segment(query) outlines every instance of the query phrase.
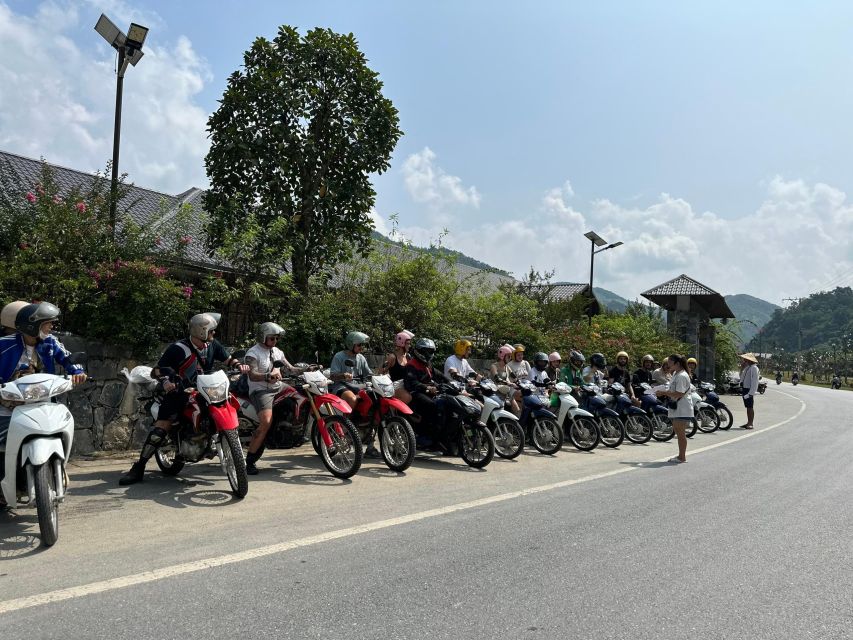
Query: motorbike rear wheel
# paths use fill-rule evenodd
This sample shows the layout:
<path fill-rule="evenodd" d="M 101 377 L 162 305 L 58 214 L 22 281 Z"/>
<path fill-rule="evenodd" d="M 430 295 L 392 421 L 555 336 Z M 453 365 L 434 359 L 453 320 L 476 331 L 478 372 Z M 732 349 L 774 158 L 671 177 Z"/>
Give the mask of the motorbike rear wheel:
<path fill-rule="evenodd" d="M 336 415 L 324 416 L 327 429 L 332 441 L 332 451 L 329 450 L 319 432 L 319 428 L 315 423 L 314 430 L 321 459 L 331 474 L 342 479 L 348 479 L 357 473 L 360 468 L 363 457 L 363 447 L 357 430 L 350 420 L 342 416 Z"/>
<path fill-rule="evenodd" d="M 671 420 L 665 415 L 656 414 L 653 418 L 654 426 L 652 437 L 659 442 L 666 442 L 672 439 L 675 435 Z"/>
<path fill-rule="evenodd" d="M 704 433 L 711 433 L 715 431 L 719 428 L 721 422 L 720 417 L 715 409 L 711 407 L 700 407 L 697 413 L 697 423 L 698 429 Z"/>
<path fill-rule="evenodd" d="M 42 544 L 49 547 L 56 543 L 59 529 L 56 481 L 50 461 L 34 468 L 34 479 L 37 514 Z"/>
<path fill-rule="evenodd" d="M 731 412 L 724 403 L 720 402 L 716 408 L 720 421 L 719 430 L 729 430 L 733 424 L 733 416 Z"/>
<path fill-rule="evenodd" d="M 606 447 L 615 448 L 623 443 L 625 436 L 625 425 L 619 419 L 612 416 L 605 416 L 600 419 L 600 432 L 599 436 L 601 441 Z"/>
<path fill-rule="evenodd" d="M 165 476 L 177 476 L 185 466 L 185 462 L 178 452 L 178 444 L 170 438 L 156 449 L 154 456 L 157 465 Z"/>
<path fill-rule="evenodd" d="M 506 459 L 515 459 L 521 454 L 525 445 L 525 437 L 524 430 L 517 421 L 504 417 L 497 419 L 493 432 L 496 448 L 496 452 L 499 457 Z"/>
<path fill-rule="evenodd" d="M 238 498 L 244 498 L 248 492 L 248 476 L 242 447 L 237 429 L 220 432 L 219 449 L 220 463 L 229 481 L 233 494 Z"/>
<path fill-rule="evenodd" d="M 687 425 L 685 430 L 685 434 L 687 438 L 692 438 L 696 433 L 698 429 L 698 420 L 694 417 L 687 420 Z"/>
<path fill-rule="evenodd" d="M 530 425 L 532 443 L 538 452 L 544 455 L 554 455 L 562 448 L 564 441 L 564 434 L 561 428 L 554 419 L 546 417 L 541 418 L 534 418 L 531 427 Z"/>
<path fill-rule="evenodd" d="M 400 416 L 390 416 L 384 419 L 380 432 L 380 448 L 384 461 L 389 468 L 397 472 L 403 472 L 411 466 L 416 452 L 416 441 L 414 432 L 412 427 L 406 419 Z"/>
<path fill-rule="evenodd" d="M 651 419 L 646 415 L 638 415 L 628 415 L 625 425 L 626 436 L 630 442 L 637 444 L 646 444 L 652 437 L 653 427 Z"/>
<path fill-rule="evenodd" d="M 579 417 L 569 421 L 571 422 L 568 430 L 569 440 L 575 448 L 581 451 L 591 451 L 597 447 L 599 440 L 599 432 L 597 424 L 591 419 L 586 417 Z"/>
<path fill-rule="evenodd" d="M 459 450 L 461 458 L 470 466 L 474 468 L 485 468 L 492 460 L 495 453 L 495 441 L 491 431 L 482 424 L 474 425 L 463 424 L 461 427 L 462 431 L 460 442 Z"/>

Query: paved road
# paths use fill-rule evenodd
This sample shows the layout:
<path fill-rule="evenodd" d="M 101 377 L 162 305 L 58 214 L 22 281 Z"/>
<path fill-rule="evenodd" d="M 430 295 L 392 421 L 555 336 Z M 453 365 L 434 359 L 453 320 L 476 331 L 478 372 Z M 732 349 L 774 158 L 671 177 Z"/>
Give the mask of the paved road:
<path fill-rule="evenodd" d="M 674 452 L 674 443 L 630 446 L 584 454 L 567 450 L 554 458 L 526 454 L 516 462 L 496 461 L 484 472 L 471 471 L 459 461 L 420 461 L 403 477 L 371 463 L 349 484 L 330 478 L 308 453 L 264 457 L 268 469 L 255 480 L 245 501 L 230 501 L 215 465 L 196 465 L 182 481 L 153 475 L 143 486 L 117 488 L 118 466 L 83 465 L 73 473 L 73 495 L 63 509 L 59 544 L 46 552 L 37 551 L 34 519 L 25 513 L 0 515 L 0 638 L 221 638 L 237 636 L 311 638 L 567 638 L 849 638 L 853 616 L 849 535 L 853 522 L 849 498 L 853 433 L 849 426 L 853 398 L 829 390 L 782 385 L 758 400 L 759 427 L 769 431 L 699 434 L 691 441 L 687 466 L 660 463 Z"/>

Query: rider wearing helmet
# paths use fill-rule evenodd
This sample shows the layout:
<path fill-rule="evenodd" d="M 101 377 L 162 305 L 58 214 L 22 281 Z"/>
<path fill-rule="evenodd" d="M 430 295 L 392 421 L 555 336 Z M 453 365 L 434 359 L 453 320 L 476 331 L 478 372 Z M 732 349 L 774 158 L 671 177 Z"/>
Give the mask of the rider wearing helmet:
<path fill-rule="evenodd" d="M 583 369 L 582 375 L 585 382 L 589 384 L 593 384 L 601 387 L 606 380 L 605 376 L 606 366 L 606 359 L 602 353 L 593 353 L 590 357 L 588 366 Z"/>
<path fill-rule="evenodd" d="M 240 364 L 238 359 L 232 357 L 221 343 L 213 338 L 218 324 L 219 314 L 201 313 L 193 316 L 189 322 L 189 336 L 168 346 L 151 372 L 151 377 L 158 380 L 165 394 L 158 412 L 158 416 L 142 447 L 139 460 L 120 479 L 119 484 L 124 486 L 142 481 L 146 464 L 165 439 L 175 420 L 185 408 L 189 398 L 185 388 L 195 387 L 197 375 L 212 373 L 215 361 L 222 362 L 227 366 L 236 365 L 245 373 L 250 368 Z"/>
<path fill-rule="evenodd" d="M 636 396 L 641 395 L 643 391 L 641 385 L 644 384 L 654 385 L 654 381 L 652 377 L 652 373 L 654 368 L 654 357 L 650 354 L 645 354 L 642 359 L 641 367 L 634 372 L 632 379 L 632 386 Z"/>
<path fill-rule="evenodd" d="M 454 354 L 447 358 L 444 364 L 444 376 L 450 378 L 450 369 L 455 369 L 458 375 L 465 378 L 473 377 L 480 380 L 481 376 L 474 371 L 468 360 L 472 350 L 472 343 L 466 339 L 458 339 L 454 346 Z"/>
<path fill-rule="evenodd" d="M 403 379 L 405 376 L 405 368 L 410 356 L 409 352 L 414 334 L 413 332 L 404 329 L 395 335 L 393 352 L 387 356 L 382 368 L 382 371 L 387 373 L 395 384 L 395 396 L 407 404 L 411 403 L 411 395 L 407 392 L 403 386 Z"/>
<path fill-rule="evenodd" d="M 629 357 L 628 353 L 624 351 L 619 351 L 616 356 L 616 365 L 609 370 L 608 375 L 608 380 L 609 384 L 618 383 L 622 385 L 632 401 L 636 401 L 634 390 L 631 381 L 631 375 L 629 369 Z"/>
<path fill-rule="evenodd" d="M 561 370 L 559 380 L 568 384 L 573 388 L 573 393 L 577 394 L 576 389 L 584 384 L 583 375 L 583 370 L 585 363 L 585 357 L 579 350 L 573 349 L 569 355 L 569 363 Z"/>
<path fill-rule="evenodd" d="M 546 370 L 551 381 L 558 381 L 560 376 L 560 372 L 562 361 L 561 355 L 557 351 L 548 354 L 548 359 L 549 363 Z"/>
<path fill-rule="evenodd" d="M 29 303 L 20 300 L 11 302 L 5 305 L 0 313 L 0 325 L 2 325 L 2 332 L 0 335 L 9 335 L 14 334 L 17 330 L 15 326 L 16 317 L 18 312 Z"/>
<path fill-rule="evenodd" d="M 259 424 L 253 435 L 248 447 L 246 458 L 247 473 L 254 475 L 258 473 L 256 465 L 264 450 L 264 443 L 272 421 L 273 402 L 282 385 L 282 368 L 292 373 L 299 373 L 302 369 L 292 366 L 277 345 L 284 332 L 283 328 L 276 323 L 269 321 L 259 325 L 256 336 L 257 342 L 246 352 L 245 361 L 249 368 L 247 375 L 248 379 L 249 397 L 257 412 Z M 276 368 L 275 363 L 282 363 Z"/>
<path fill-rule="evenodd" d="M 358 392 L 367 377 L 374 375 L 363 353 L 370 339 L 365 333 L 358 331 L 351 331 L 344 337 L 345 349 L 338 352 L 333 357 L 330 368 L 332 383 L 331 392 L 339 396 L 354 409 L 358 401 Z M 381 458 L 381 454 L 371 442 L 365 442 L 366 448 L 364 455 L 369 458 Z M 359 378 L 361 383 L 353 383 L 353 378 Z"/>
<path fill-rule="evenodd" d="M 538 352 L 534 354 L 533 363 L 533 367 L 530 378 L 537 386 L 544 386 L 551 381 L 548 375 L 547 370 L 549 362 L 547 353 L 542 352 Z"/>
<path fill-rule="evenodd" d="M 701 382 L 697 374 L 698 362 L 695 357 L 691 357 L 687 359 L 687 372 L 690 377 L 692 384 L 698 387 Z"/>
<path fill-rule="evenodd" d="M 664 358 L 659 367 L 653 371 L 652 376 L 654 384 L 659 385 L 668 385 L 672 376 L 670 369 L 669 358 Z"/>
<path fill-rule="evenodd" d="M 60 317 L 60 310 L 51 303 L 43 302 L 18 305 L 12 324 L 17 332 L 0 338 L 0 382 L 4 383 L 15 379 L 20 376 L 39 371 L 54 375 L 57 363 L 71 376 L 72 384 L 76 385 L 85 381 L 86 377 L 82 367 L 71 362 L 69 353 L 62 344 L 51 332 L 53 325 Z M 0 448 L 5 444 L 12 415 L 12 409 L 0 403 Z M 0 452 L 0 479 L 4 476 L 5 458 Z M 4 313 L 8 316 L 12 313 L 4 308 Z M 4 503 L 0 494 L 0 504 Z"/>
<path fill-rule="evenodd" d="M 510 396 L 511 409 L 516 415 L 520 415 L 520 410 L 517 403 L 515 390 L 509 384 L 509 377 L 510 371 L 508 364 L 513 357 L 514 347 L 508 344 L 504 344 L 498 349 L 495 362 L 490 366 L 490 376 L 492 380 L 498 383 L 498 392 L 505 397 Z"/>
<path fill-rule="evenodd" d="M 531 366 L 529 362 L 524 359 L 525 352 L 525 348 L 523 344 L 514 345 L 513 359 L 508 363 L 512 376 L 517 381 L 529 380 L 531 373 Z"/>
<path fill-rule="evenodd" d="M 427 338 L 419 338 L 413 345 L 411 350 L 412 356 L 407 363 L 404 385 L 412 397 L 411 407 L 422 419 L 422 423 L 430 435 L 437 442 L 443 420 L 441 403 L 436 401 L 435 397 L 438 392 L 436 383 L 448 381 L 444 375 L 436 371 L 432 365 L 432 361 L 436 350 L 434 342 Z"/>

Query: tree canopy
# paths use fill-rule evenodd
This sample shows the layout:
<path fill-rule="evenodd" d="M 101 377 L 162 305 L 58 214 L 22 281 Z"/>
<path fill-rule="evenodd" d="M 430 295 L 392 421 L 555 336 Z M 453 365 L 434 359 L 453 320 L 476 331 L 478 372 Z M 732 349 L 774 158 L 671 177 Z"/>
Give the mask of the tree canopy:
<path fill-rule="evenodd" d="M 258 276 L 290 271 L 297 290 L 307 294 L 311 276 L 368 249 L 372 225 L 369 214 L 376 197 L 369 176 L 389 169 L 391 154 L 402 133 L 396 108 L 383 94 L 379 74 L 369 68 L 354 36 L 317 28 L 302 36 L 291 26 L 281 26 L 274 41 L 259 37 L 245 54 L 243 68 L 230 75 L 220 106 L 207 122 L 212 144 L 205 162 L 211 185 L 205 205 L 211 216 L 210 248 L 222 249 L 232 263 Z"/>

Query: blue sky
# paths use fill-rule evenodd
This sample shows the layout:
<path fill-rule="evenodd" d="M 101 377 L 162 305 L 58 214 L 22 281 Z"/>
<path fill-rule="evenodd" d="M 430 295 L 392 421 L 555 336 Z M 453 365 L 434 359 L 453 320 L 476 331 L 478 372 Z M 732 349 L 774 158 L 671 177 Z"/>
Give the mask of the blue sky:
<path fill-rule="evenodd" d="M 422 244 L 449 228 L 445 243 L 519 275 L 529 266 L 556 271 L 556 279 L 583 281 L 588 277 L 587 247 L 581 233 L 591 228 L 627 244 L 598 258 L 595 282 L 630 297 L 684 271 L 724 293 L 748 293 L 771 300 L 853 281 L 848 233 L 853 225 L 846 194 L 851 190 L 852 41 L 853 3 L 839 2 L 323 2 L 129 2 L 0 0 L 0 78 L 26 88 L 0 94 L 0 148 L 87 169 L 101 167 L 109 156 L 111 124 L 111 53 L 91 28 L 102 10 L 123 27 L 131 18 L 150 26 L 147 57 L 127 74 L 125 100 L 139 100 L 125 112 L 122 166 L 138 184 L 173 192 L 203 185 L 204 121 L 254 37 L 271 37 L 284 22 L 305 29 L 321 26 L 355 34 L 400 114 L 404 135 L 395 152 L 392 170 L 377 179 L 377 226 L 387 228 L 387 215 L 397 213 L 402 234 Z M 64 68 L 49 70 L 56 57 L 27 52 L 47 33 L 67 40 Z M 40 117 L 23 98 L 35 87 L 44 99 Z"/>

